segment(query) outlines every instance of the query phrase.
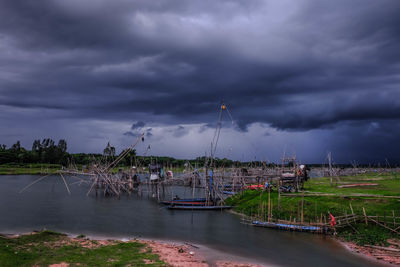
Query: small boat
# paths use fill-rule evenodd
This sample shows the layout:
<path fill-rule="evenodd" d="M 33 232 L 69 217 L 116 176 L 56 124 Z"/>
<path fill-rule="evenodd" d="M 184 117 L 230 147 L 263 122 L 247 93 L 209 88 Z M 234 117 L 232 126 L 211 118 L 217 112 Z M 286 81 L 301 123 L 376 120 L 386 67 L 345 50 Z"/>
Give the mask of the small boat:
<path fill-rule="evenodd" d="M 188 202 L 192 201 L 197 202 L 205 202 L 208 200 L 205 198 L 190 198 L 186 199 L 174 199 L 171 201 L 180 202 Z"/>
<path fill-rule="evenodd" d="M 196 206 L 192 206 L 174 205 L 176 206 L 172 205 L 167 207 L 169 208 L 167 209 L 178 210 L 220 210 L 229 209 L 233 207 L 231 206 Z"/>
<path fill-rule="evenodd" d="M 269 222 L 257 221 L 253 221 L 250 223 L 254 226 L 260 227 L 273 228 L 283 230 L 289 230 L 306 232 L 325 233 L 326 229 L 323 227 L 307 225 L 288 224 L 280 223 Z"/>
<path fill-rule="evenodd" d="M 195 201 L 162 201 L 161 203 L 165 205 L 172 205 L 189 206 L 202 206 L 211 204 L 211 202 Z"/>

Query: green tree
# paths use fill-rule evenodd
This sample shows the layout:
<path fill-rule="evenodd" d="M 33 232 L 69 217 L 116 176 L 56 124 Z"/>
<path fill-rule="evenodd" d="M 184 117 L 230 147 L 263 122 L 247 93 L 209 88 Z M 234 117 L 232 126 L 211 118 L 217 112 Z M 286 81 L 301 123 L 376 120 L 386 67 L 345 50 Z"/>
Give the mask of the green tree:
<path fill-rule="evenodd" d="M 65 140 L 64 139 L 60 139 L 58 143 L 58 146 L 57 146 L 60 151 L 60 152 L 65 153 L 67 150 L 67 144 Z"/>
<path fill-rule="evenodd" d="M 20 152 L 21 150 L 21 146 L 20 141 L 17 141 L 16 143 L 12 145 L 11 150 L 14 152 Z"/>

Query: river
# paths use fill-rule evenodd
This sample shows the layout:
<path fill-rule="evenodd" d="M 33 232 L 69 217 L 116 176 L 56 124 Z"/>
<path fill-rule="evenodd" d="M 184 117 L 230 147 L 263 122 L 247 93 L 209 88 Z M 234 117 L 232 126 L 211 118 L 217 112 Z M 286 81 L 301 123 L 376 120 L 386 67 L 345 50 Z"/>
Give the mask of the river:
<path fill-rule="evenodd" d="M 240 216 L 224 211 L 173 211 L 161 206 L 153 199 L 135 194 L 119 198 L 121 199 L 87 196 L 88 186 L 71 185 L 71 196 L 67 192 L 62 180 L 59 176 L 50 176 L 30 187 L 22 193 L 18 192 L 23 188 L 40 177 L 33 175 L 21 175 L 15 176 L 1 175 L 0 180 L 0 233 L 8 233 L 29 232 L 33 230 L 47 229 L 74 234 L 81 234 L 114 238 L 128 238 L 137 237 L 154 239 L 183 241 L 206 246 L 216 251 L 246 258 L 272 265 L 287 266 L 382 266 L 378 263 L 370 261 L 349 252 L 336 242 L 325 236 L 303 233 L 287 232 L 249 226 L 241 223 Z M 173 193 L 188 197 L 190 192 L 182 187 L 175 187 Z M 77 181 L 67 177 L 68 183 Z"/>

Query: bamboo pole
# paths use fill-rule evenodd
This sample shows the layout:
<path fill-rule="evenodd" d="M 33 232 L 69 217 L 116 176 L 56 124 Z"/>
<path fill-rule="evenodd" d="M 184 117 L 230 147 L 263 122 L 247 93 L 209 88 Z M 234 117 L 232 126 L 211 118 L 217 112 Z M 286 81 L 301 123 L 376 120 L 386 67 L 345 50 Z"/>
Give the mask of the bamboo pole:
<path fill-rule="evenodd" d="M 363 206 L 362 210 L 363 208 L 363 212 L 365 220 L 365 224 L 368 225 L 368 221 L 365 209 Z"/>
<path fill-rule="evenodd" d="M 304 217 L 304 190 L 303 193 L 301 205 L 301 222 L 303 225 Z"/>
<path fill-rule="evenodd" d="M 60 173 L 60 175 L 62 179 L 63 180 L 67 190 L 69 194 L 71 194 L 70 190 L 63 175 Z"/>
<path fill-rule="evenodd" d="M 270 222 L 270 206 L 271 208 L 270 203 L 270 189 L 268 186 L 268 222 Z"/>
<path fill-rule="evenodd" d="M 33 182 L 22 189 L 19 193 L 21 193 L 34 184 L 40 181 L 49 176 L 51 175 L 49 174 L 44 176 L 43 176 L 39 178 Z"/>

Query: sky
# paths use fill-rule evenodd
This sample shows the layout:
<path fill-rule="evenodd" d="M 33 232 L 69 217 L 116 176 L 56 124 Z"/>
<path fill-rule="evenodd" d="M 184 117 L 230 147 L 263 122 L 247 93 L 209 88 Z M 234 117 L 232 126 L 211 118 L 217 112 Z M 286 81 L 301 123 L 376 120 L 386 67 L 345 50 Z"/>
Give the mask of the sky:
<path fill-rule="evenodd" d="M 264 0 L 206 0 L 198 1 L 176 0 L 85 0 L 0 0 L 0 143 L 10 146 L 18 140 L 29 150 L 34 139 L 49 138 L 67 140 L 69 152 L 101 153 L 108 141 L 120 151 L 134 142 L 141 133 L 145 133 L 145 141 L 137 146 L 137 154 L 160 155 L 182 158 L 192 158 L 209 154 L 211 142 L 216 127 L 221 101 L 225 102 L 232 116 L 222 113 L 222 128 L 216 152 L 217 157 L 227 157 L 238 160 L 262 160 L 278 162 L 282 155 L 295 155 L 302 163 L 325 163 L 330 150 L 335 163 L 351 163 L 400 162 L 400 1 L 396 0 Z"/>

